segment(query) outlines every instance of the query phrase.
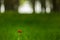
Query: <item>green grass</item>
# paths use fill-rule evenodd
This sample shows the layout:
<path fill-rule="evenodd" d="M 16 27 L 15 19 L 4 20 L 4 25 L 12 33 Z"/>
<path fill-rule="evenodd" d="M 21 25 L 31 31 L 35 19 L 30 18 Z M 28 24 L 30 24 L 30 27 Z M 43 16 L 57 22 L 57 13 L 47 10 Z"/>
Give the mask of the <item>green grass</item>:
<path fill-rule="evenodd" d="M 18 40 L 18 36 L 20 39 L 25 40 L 60 40 L 60 14 L 58 13 L 44 14 L 19 14 L 16 12 L 6 12 L 2 14 L 0 12 L 0 40 Z M 23 30 L 22 31 L 22 35 L 19 37 L 17 31 L 19 29 Z"/>

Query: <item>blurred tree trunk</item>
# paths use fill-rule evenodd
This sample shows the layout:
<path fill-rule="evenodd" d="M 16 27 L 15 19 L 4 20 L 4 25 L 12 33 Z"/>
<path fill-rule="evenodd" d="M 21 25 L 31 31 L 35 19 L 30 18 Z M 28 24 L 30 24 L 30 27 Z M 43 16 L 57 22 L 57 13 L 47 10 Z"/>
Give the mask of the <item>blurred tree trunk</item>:
<path fill-rule="evenodd" d="M 43 11 L 43 7 L 46 11 L 46 0 L 39 0 L 41 4 L 41 8 Z"/>
<path fill-rule="evenodd" d="M 53 11 L 55 12 L 59 12 L 60 10 L 60 0 L 54 0 L 52 1 L 53 3 Z"/>
<path fill-rule="evenodd" d="M 55 13 L 56 9 L 56 0 L 52 0 L 53 6 L 53 10 Z"/>
<path fill-rule="evenodd" d="M 60 0 L 56 0 L 56 6 L 57 12 L 60 12 Z"/>
<path fill-rule="evenodd" d="M 5 10 L 17 10 L 19 5 L 19 0 L 4 0 L 5 8 Z"/>
<path fill-rule="evenodd" d="M 35 14 L 35 1 L 37 0 L 30 0 L 30 2 L 32 6 L 33 10 L 33 14 Z"/>

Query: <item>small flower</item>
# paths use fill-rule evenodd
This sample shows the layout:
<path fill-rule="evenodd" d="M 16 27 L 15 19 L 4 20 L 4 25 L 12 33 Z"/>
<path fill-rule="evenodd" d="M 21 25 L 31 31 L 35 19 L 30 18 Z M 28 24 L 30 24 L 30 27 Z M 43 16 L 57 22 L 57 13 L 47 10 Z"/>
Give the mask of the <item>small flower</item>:
<path fill-rule="evenodd" d="M 18 33 L 22 33 L 22 30 L 18 30 Z"/>

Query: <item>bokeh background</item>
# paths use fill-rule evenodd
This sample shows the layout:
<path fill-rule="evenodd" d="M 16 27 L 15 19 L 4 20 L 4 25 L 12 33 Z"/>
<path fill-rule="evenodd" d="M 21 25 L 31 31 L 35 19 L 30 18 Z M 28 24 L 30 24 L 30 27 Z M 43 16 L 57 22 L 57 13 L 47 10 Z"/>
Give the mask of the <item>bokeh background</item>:
<path fill-rule="evenodd" d="M 60 0 L 0 0 L 0 40 L 60 40 Z M 18 35 L 18 30 L 22 30 L 22 31 L 21 35 Z"/>

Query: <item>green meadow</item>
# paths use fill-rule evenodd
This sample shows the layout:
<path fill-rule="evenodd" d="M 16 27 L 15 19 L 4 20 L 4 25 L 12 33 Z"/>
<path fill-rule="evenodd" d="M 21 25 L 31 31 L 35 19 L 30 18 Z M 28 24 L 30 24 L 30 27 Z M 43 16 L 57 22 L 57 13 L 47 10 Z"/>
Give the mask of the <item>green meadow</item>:
<path fill-rule="evenodd" d="M 43 14 L 42 13 L 40 14 L 19 14 L 16 12 L 6 12 L 4 13 L 0 13 L 0 40 L 60 40 L 60 13 L 55 13 L 45 14 L 47 13 Z M 17 31 L 20 30 L 18 29 L 22 30 L 22 32 L 20 36 L 19 36 Z"/>

